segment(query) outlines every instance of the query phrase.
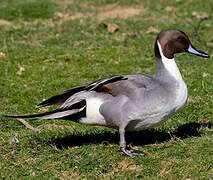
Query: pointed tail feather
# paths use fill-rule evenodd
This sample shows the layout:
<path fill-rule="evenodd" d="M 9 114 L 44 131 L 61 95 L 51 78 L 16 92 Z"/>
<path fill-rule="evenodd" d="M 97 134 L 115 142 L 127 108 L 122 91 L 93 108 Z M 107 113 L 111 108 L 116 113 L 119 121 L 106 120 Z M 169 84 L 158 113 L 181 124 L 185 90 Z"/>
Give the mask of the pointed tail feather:
<path fill-rule="evenodd" d="M 70 117 L 70 120 L 76 121 L 78 119 L 73 119 L 74 117 L 79 118 L 80 118 L 80 114 L 82 116 L 86 114 L 82 112 L 86 112 L 86 102 L 87 101 L 83 100 L 79 102 L 74 104 L 67 108 L 59 108 L 52 111 L 42 113 L 38 114 L 26 115 L 17 116 L 9 115 L 3 115 L 3 117 L 16 118 L 32 118 L 49 119 L 64 119 L 68 120 L 68 117 Z"/>
<path fill-rule="evenodd" d="M 58 109 L 51 111 L 37 114 L 25 115 L 16 115 L 18 116 L 14 115 L 3 115 L 3 117 L 14 118 L 35 118 L 45 116 L 49 116 L 47 115 L 53 114 L 59 112 L 60 109 Z"/>

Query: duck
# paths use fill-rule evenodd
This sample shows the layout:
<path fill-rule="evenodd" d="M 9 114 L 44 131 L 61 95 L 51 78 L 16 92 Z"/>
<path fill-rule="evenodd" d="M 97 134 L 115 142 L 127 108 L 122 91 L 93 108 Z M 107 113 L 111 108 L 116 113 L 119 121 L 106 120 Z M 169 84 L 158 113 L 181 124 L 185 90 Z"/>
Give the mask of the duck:
<path fill-rule="evenodd" d="M 44 106 L 59 105 L 55 110 L 38 114 L 24 115 L 19 115 L 15 116 L 11 115 L 6 115 L 3 117 L 12 118 L 27 118 L 50 119 L 58 119 L 69 120 L 78 123 L 96 126 L 102 126 L 117 129 L 119 133 L 120 139 L 119 143 L 121 152 L 128 156 L 145 156 L 144 152 L 129 147 L 126 142 L 125 133 L 128 131 L 140 131 L 146 129 L 155 127 L 167 120 L 173 115 L 181 110 L 186 104 L 188 96 L 187 86 L 184 81 L 174 59 L 174 55 L 177 53 L 183 53 L 185 52 L 205 58 L 211 58 L 208 54 L 198 50 L 192 45 L 188 37 L 183 31 L 175 29 L 168 29 L 160 32 L 157 36 L 154 46 L 154 52 L 156 60 L 156 70 L 154 76 L 143 74 L 123 74 L 107 78 L 99 79 L 95 81 L 72 88 L 61 94 L 53 96 L 37 105 L 40 107 Z"/>

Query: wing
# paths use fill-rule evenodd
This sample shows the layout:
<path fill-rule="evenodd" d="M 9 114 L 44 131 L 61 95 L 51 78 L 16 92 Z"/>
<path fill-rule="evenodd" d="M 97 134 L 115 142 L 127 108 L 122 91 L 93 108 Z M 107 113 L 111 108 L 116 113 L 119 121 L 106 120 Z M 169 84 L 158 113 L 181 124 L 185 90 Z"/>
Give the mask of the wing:
<path fill-rule="evenodd" d="M 37 105 L 40 106 L 45 106 L 56 105 L 60 105 L 64 103 L 67 99 L 73 95 L 82 91 L 102 91 L 109 92 L 110 94 L 111 89 L 104 85 L 111 83 L 119 81 L 127 80 L 127 77 L 126 77 L 122 75 L 120 76 L 114 76 L 109 78 L 101 79 L 95 81 L 88 84 L 87 84 L 80 86 L 75 87 L 70 89 L 66 91 L 62 94 L 54 96 L 44 101 Z"/>
<path fill-rule="evenodd" d="M 44 101 L 37 106 L 63 105 L 68 99 L 69 104 L 71 102 L 76 103 L 81 97 L 81 95 L 83 100 L 85 97 L 84 95 L 86 91 L 86 95 L 88 98 L 89 93 L 87 92 L 95 92 L 105 94 L 110 94 L 111 96 L 115 96 L 119 94 L 123 94 L 127 96 L 133 90 L 137 88 L 151 88 L 153 80 L 154 79 L 150 76 L 142 74 L 134 74 L 130 75 L 126 75 L 114 76 L 109 78 L 101 79 L 95 81 L 84 85 L 75 87 L 66 91 L 62 94 L 54 96 Z M 76 101 L 74 100 L 76 96 L 77 94 L 78 100 Z"/>
<path fill-rule="evenodd" d="M 125 75 L 126 79 L 127 77 L 126 81 L 119 81 L 108 84 L 107 83 L 108 88 L 110 88 L 113 95 L 116 96 L 120 94 L 122 94 L 128 97 L 134 90 L 139 88 L 142 89 L 147 90 L 153 88 L 154 85 L 156 85 L 156 83 L 152 83 L 155 81 L 153 77 L 143 74 L 132 74 L 130 75 Z"/>

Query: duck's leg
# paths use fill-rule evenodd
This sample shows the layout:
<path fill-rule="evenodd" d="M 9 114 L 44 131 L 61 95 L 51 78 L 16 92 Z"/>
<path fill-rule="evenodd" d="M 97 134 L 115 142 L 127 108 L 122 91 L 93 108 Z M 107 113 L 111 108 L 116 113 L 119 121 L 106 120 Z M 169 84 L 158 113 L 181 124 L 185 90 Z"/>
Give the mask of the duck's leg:
<path fill-rule="evenodd" d="M 129 156 L 145 156 L 145 153 L 141 151 L 137 150 L 130 149 L 130 148 L 126 146 L 125 133 L 125 128 L 119 128 L 120 140 L 120 150 L 125 154 Z"/>

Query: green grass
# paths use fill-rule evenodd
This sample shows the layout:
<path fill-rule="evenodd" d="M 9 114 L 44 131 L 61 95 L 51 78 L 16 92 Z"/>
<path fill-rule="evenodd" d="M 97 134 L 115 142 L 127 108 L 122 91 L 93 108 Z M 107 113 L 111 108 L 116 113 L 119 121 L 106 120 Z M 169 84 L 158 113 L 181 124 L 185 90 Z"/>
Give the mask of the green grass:
<path fill-rule="evenodd" d="M 180 29 L 187 33 L 195 47 L 213 55 L 212 17 L 202 21 L 196 32 L 201 36 L 201 42 L 195 34 L 194 27 L 198 27 L 200 15 L 212 16 L 213 11 L 213 6 L 210 0 L 202 1 L 196 0 L 186 1 L 182 0 L 172 1 L 164 1 L 160 3 L 156 0 L 146 1 L 85 0 L 81 1 L 39 0 L 0 0 L 0 19 L 5 21 L 0 21 L 0 114 L 26 114 L 39 112 L 35 106 L 44 99 L 77 85 L 108 76 L 126 73 L 141 73 L 154 74 L 155 64 L 153 50 L 154 41 L 158 32 L 163 29 L 172 28 Z M 0 179 L 122 179 L 204 179 L 213 178 L 213 135 L 212 131 L 213 107 L 213 64 L 212 59 L 202 59 L 196 56 L 185 54 L 177 54 L 176 59 L 189 90 L 189 100 L 186 107 L 179 113 L 157 128 L 135 133 L 127 133 L 127 142 L 133 145 L 148 145 L 141 148 L 147 155 L 146 157 L 126 157 L 119 152 L 119 136 L 117 131 L 105 128 L 86 126 L 67 121 L 52 120 L 46 121 L 39 121 L 27 120 L 32 125 L 39 128 L 41 132 L 34 132 L 28 129 L 18 121 L 8 118 L 1 118 L 0 125 Z M 100 20 L 109 10 L 131 8 L 142 10 L 139 14 L 122 18 L 110 17 Z M 115 33 L 109 33 L 99 22 L 116 23 L 121 28 Z M 10 144 L 9 139 L 12 135 L 19 139 L 19 144 Z M 128 37 L 127 32 L 133 30 L 139 35 L 136 37 Z M 155 31 L 147 33 L 151 26 Z"/>
<path fill-rule="evenodd" d="M 46 1 L 38 0 L 9 0 L 7 1 L 1 0 L 0 15 L 0 17 L 7 20 L 11 20 L 20 19 L 20 18 L 24 20 L 32 20 L 36 19 L 41 18 L 41 19 L 52 18 L 56 9 L 56 4 L 51 0 L 44 0 Z"/>

